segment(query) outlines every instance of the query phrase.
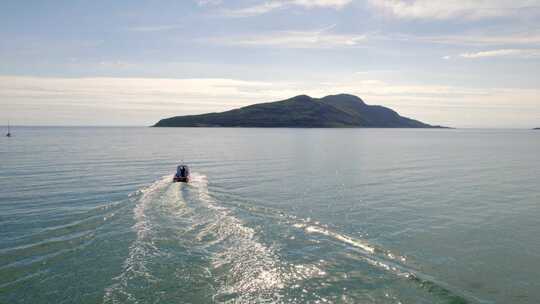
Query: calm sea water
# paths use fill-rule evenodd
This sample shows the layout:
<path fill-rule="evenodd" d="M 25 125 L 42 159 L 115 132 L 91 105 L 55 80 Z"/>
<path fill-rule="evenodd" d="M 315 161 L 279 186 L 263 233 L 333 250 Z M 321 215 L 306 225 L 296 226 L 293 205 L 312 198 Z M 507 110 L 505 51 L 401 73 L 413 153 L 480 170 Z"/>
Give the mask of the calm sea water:
<path fill-rule="evenodd" d="M 540 132 L 511 130 L 251 129 L 65 128 L 14 128 L 15 138 L 0 138 L 0 303 L 404 303 L 540 303 Z M 193 180 L 189 185 L 170 183 L 176 164 L 182 159 L 192 166 Z"/>

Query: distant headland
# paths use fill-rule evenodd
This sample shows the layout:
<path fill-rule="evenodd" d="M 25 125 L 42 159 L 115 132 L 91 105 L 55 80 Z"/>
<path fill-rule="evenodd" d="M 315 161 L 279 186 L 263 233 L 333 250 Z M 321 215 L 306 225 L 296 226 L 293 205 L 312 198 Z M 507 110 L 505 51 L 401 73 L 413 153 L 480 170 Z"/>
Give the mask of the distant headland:
<path fill-rule="evenodd" d="M 211 113 L 196 115 L 178 116 L 160 120 L 154 127 L 272 127 L 295 128 L 329 128 L 352 127 L 375 128 L 446 128 L 439 126 L 434 126 L 416 120 L 401 116 L 396 112 L 386 107 L 366 104 L 357 96 L 345 94 L 327 96 L 323 98 L 315 98 L 305 95 L 301 95 L 284 100 L 275 102 L 256 104 L 220 113 Z"/>
<path fill-rule="evenodd" d="M 536 128 L 533 128 L 533 130 L 540 130 L 540 127 Z"/>

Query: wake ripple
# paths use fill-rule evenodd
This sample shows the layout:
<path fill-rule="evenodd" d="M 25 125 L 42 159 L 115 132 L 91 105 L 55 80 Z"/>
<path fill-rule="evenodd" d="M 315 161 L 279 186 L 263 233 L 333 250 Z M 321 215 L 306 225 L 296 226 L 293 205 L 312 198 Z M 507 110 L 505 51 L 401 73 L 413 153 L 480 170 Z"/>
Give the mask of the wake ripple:
<path fill-rule="evenodd" d="M 277 302 L 280 298 L 280 290 L 285 286 L 280 268 L 281 263 L 273 248 L 267 246 L 258 241 L 256 231 L 246 225 L 239 219 L 232 214 L 231 210 L 217 204 L 216 200 L 208 194 L 208 181 L 205 175 L 195 175 L 193 182 L 198 191 L 201 204 L 213 211 L 206 227 L 197 234 L 197 238 L 201 240 L 210 238 L 214 240 L 207 242 L 206 246 L 215 246 L 219 243 L 219 249 L 213 251 L 211 259 L 213 270 L 216 274 L 219 287 L 214 297 L 215 301 L 225 301 L 229 299 L 234 299 L 238 302 L 263 302 L 270 301 Z"/>
<path fill-rule="evenodd" d="M 135 223 L 133 227 L 136 237 L 130 248 L 120 274 L 113 279 L 113 284 L 105 290 L 103 303 L 144 303 L 173 298 L 183 302 L 233 302 L 237 303 L 274 302 L 279 301 L 280 291 L 284 286 L 280 269 L 280 259 L 273 249 L 259 241 L 255 230 L 247 226 L 227 208 L 220 205 L 208 192 L 208 181 L 206 176 L 194 173 L 189 184 L 171 184 L 171 177 L 167 176 L 132 195 L 139 197 L 133 211 Z M 192 290 L 183 290 L 189 285 L 205 286 L 198 294 Z"/>
<path fill-rule="evenodd" d="M 354 303 L 361 299 L 366 303 L 377 303 L 366 289 L 367 294 L 356 295 L 346 287 L 335 291 L 332 286 L 351 286 L 357 279 L 348 277 L 346 272 L 335 273 L 337 268 L 344 267 L 356 261 L 412 283 L 446 303 L 471 303 L 467 297 L 457 294 L 450 288 L 412 268 L 406 257 L 372 244 L 364 239 L 353 237 L 336 231 L 318 222 L 285 214 L 280 211 L 263 208 L 257 211 L 257 206 L 231 208 L 231 204 L 221 202 L 209 193 L 207 176 L 194 173 L 189 184 L 171 183 L 170 175 L 133 194 L 136 204 L 133 210 L 135 240 L 130 246 L 120 274 L 112 279 L 113 283 L 105 291 L 103 303 L 153 303 L 166 302 L 189 303 L 297 303 L 301 302 L 326 303 Z M 287 237 L 302 253 L 314 249 L 312 244 L 323 241 L 328 246 L 343 246 L 342 250 L 334 250 L 339 256 L 313 259 L 301 257 L 292 261 L 283 251 L 284 242 L 278 240 L 269 245 L 262 240 L 262 233 L 257 226 L 252 227 L 236 214 L 243 209 L 253 216 L 258 214 L 290 232 Z M 400 303 L 398 297 L 387 292 L 385 303 Z M 331 295 L 323 293 L 321 289 L 332 290 Z M 308 243 L 293 239 L 295 234 Z"/>
<path fill-rule="evenodd" d="M 117 282 L 105 290 L 104 303 L 120 303 L 126 300 L 132 303 L 139 303 L 132 294 L 128 292 L 128 285 L 131 280 L 142 279 L 150 282 L 153 278 L 146 266 L 145 262 L 148 256 L 156 254 L 158 250 L 153 244 L 149 237 L 152 227 L 152 223 L 147 219 L 146 210 L 150 207 L 149 205 L 158 191 L 166 187 L 168 183 L 165 177 L 150 186 L 136 192 L 131 196 L 140 196 L 137 204 L 134 209 L 134 218 L 136 222 L 133 228 L 136 233 L 136 239 L 129 249 L 128 257 L 124 262 L 122 274 L 112 279 Z"/>

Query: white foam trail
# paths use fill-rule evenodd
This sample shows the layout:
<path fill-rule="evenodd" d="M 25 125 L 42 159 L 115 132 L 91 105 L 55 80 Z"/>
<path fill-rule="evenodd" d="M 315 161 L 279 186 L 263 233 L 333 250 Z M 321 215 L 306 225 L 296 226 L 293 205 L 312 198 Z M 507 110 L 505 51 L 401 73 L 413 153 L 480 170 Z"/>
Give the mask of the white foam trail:
<path fill-rule="evenodd" d="M 331 231 L 327 229 L 317 226 L 310 225 L 304 228 L 307 233 L 317 233 L 325 235 L 333 238 L 353 246 L 361 249 L 371 254 L 375 254 L 375 248 L 372 246 L 366 243 L 356 239 L 354 239 L 345 235 Z"/>
<path fill-rule="evenodd" d="M 221 248 L 212 254 L 214 272 L 222 273 L 223 284 L 219 288 L 215 298 L 219 301 L 220 297 L 227 297 L 227 295 L 236 295 L 235 303 L 276 302 L 279 298 L 279 292 L 284 286 L 283 278 L 280 269 L 280 262 L 278 256 L 271 247 L 267 247 L 258 240 L 255 230 L 247 226 L 227 208 L 218 204 L 208 191 L 208 182 L 206 176 L 193 173 L 192 183 L 198 190 L 200 203 L 213 212 L 213 222 L 200 232 L 198 237 L 201 239 L 212 233 L 217 239 L 208 245 L 219 244 Z"/>
<path fill-rule="evenodd" d="M 128 256 L 123 264 L 123 272 L 112 280 L 116 282 L 108 288 L 106 288 L 103 303 L 124 303 L 126 300 L 131 303 L 138 303 L 137 299 L 128 292 L 128 281 L 136 278 L 140 278 L 147 281 L 154 281 L 156 280 L 148 270 L 146 264 L 148 256 L 156 255 L 159 250 L 153 243 L 150 237 L 153 223 L 149 220 L 146 212 L 156 195 L 170 184 L 171 176 L 166 176 L 147 187 L 138 191 L 130 196 L 141 195 L 134 209 L 134 216 L 135 224 L 133 227 L 136 233 L 136 239 L 129 248 Z"/>
<path fill-rule="evenodd" d="M 136 239 L 129 248 L 128 256 L 124 262 L 122 273 L 113 279 L 115 283 L 105 290 L 103 303 L 139 303 L 139 295 L 131 294 L 132 284 L 148 284 L 147 288 L 151 288 L 160 278 L 154 277 L 149 268 L 151 261 L 160 256 L 160 249 L 153 243 L 154 233 L 158 233 L 160 223 L 156 222 L 154 202 L 165 203 L 159 207 L 165 207 L 171 216 L 179 221 L 187 222 L 183 235 L 189 240 L 195 241 L 190 245 L 207 250 L 211 257 L 211 268 L 208 275 L 215 275 L 217 284 L 215 297 L 218 302 L 224 299 L 234 298 L 235 303 L 276 302 L 279 297 L 279 291 L 284 285 L 280 271 L 280 261 L 274 250 L 259 241 L 255 230 L 247 226 L 238 218 L 233 215 L 231 210 L 219 204 L 208 192 L 208 182 L 206 176 L 193 173 L 191 183 L 169 190 L 164 198 L 163 190 L 170 186 L 171 177 L 167 176 L 133 195 L 137 200 L 134 212 L 135 223 L 133 227 L 136 234 Z M 181 197 L 182 193 L 179 189 L 186 190 L 190 198 L 190 191 L 195 190 L 196 200 L 184 201 Z"/>
<path fill-rule="evenodd" d="M 304 230 L 305 232 L 310 234 L 315 233 L 321 234 L 359 249 L 364 253 L 360 255 L 355 255 L 347 254 L 350 258 L 359 259 L 375 267 L 394 274 L 400 277 L 408 278 L 414 273 L 406 266 L 395 262 L 406 262 L 406 257 L 398 255 L 387 250 L 373 246 L 365 241 L 342 234 L 321 226 L 316 221 L 313 225 L 310 219 L 307 219 L 300 222 L 293 224 L 293 227 Z"/>
<path fill-rule="evenodd" d="M 376 247 L 363 240 L 359 239 L 340 233 L 336 232 L 324 227 L 315 224 L 311 224 L 309 219 L 301 223 L 296 223 L 292 226 L 299 229 L 303 229 L 307 233 L 316 233 L 321 234 L 360 249 L 366 253 L 370 255 L 374 255 L 378 253 L 383 255 L 388 259 L 402 262 L 406 262 L 406 257 L 396 254 L 384 249 Z"/>

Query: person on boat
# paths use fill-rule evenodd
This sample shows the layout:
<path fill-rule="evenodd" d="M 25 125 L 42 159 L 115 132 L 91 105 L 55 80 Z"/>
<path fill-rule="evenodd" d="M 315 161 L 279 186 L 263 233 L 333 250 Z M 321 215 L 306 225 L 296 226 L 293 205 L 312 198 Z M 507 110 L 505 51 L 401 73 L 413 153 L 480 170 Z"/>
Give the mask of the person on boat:
<path fill-rule="evenodd" d="M 186 177 L 186 170 L 184 166 L 181 166 L 180 169 L 180 177 Z"/>
<path fill-rule="evenodd" d="M 179 177 L 182 177 L 183 165 L 182 167 L 181 165 L 177 167 L 177 171 L 176 175 Z"/>

